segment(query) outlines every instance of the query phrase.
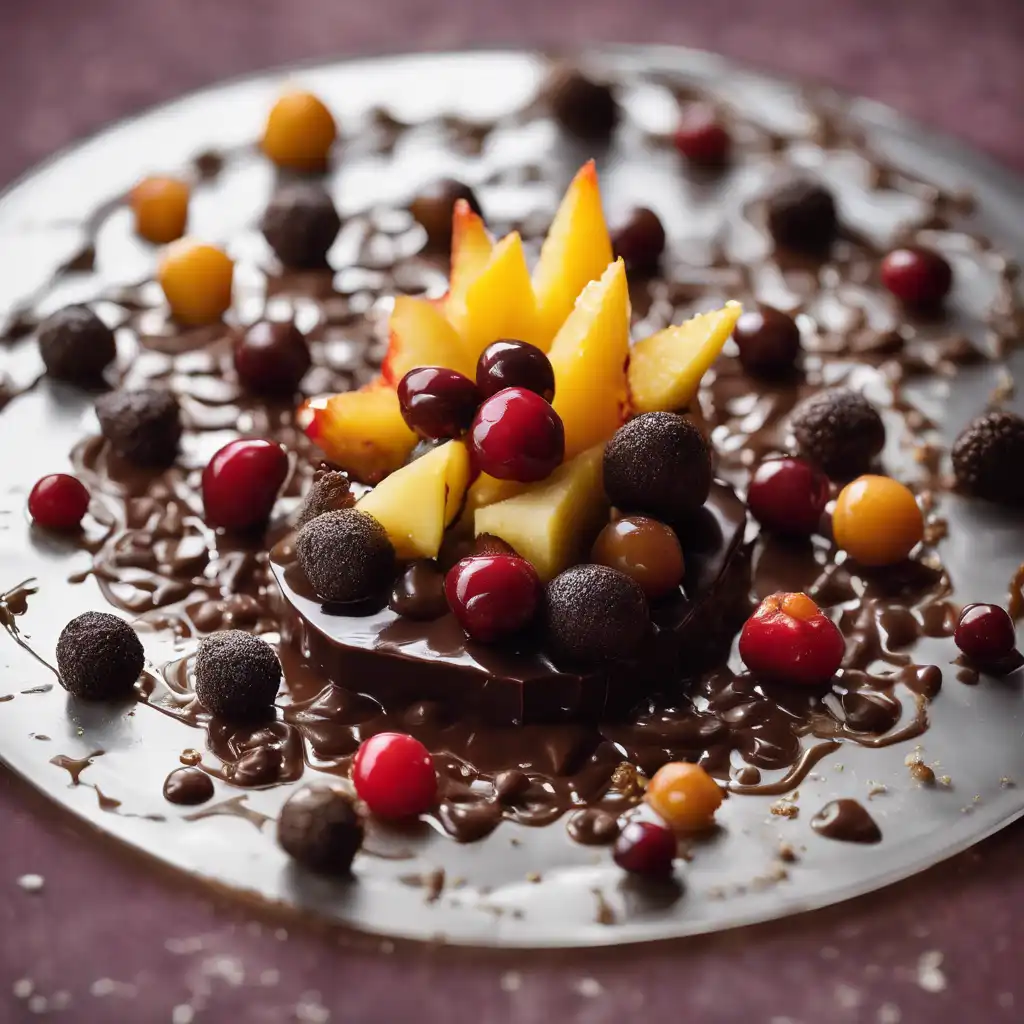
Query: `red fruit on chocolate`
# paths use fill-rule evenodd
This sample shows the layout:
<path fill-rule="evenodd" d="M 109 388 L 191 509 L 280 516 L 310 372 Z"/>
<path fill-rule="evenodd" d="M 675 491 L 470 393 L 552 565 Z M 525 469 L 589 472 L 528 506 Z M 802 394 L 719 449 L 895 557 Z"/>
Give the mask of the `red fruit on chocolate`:
<path fill-rule="evenodd" d="M 251 391 L 265 394 L 284 395 L 292 394 L 311 365 L 309 347 L 304 334 L 291 322 L 259 321 L 251 326 L 234 341 L 233 356 L 235 368 L 241 383 Z"/>
<path fill-rule="evenodd" d="M 562 462 L 565 446 L 564 428 L 560 417 L 540 395 L 521 387 L 511 387 L 499 392 L 484 401 L 477 411 L 470 430 L 469 437 L 474 464 L 481 471 L 499 479 L 528 483 L 546 478 Z"/>
<path fill-rule="evenodd" d="M 696 102 L 684 109 L 680 123 L 674 136 L 675 144 L 680 153 L 693 163 L 702 166 L 716 166 L 725 162 L 731 149 L 731 137 L 712 109 Z"/>
<path fill-rule="evenodd" d="M 450 569 L 445 578 L 445 592 L 450 607 L 467 634 L 476 641 L 491 642 L 519 631 L 533 619 L 540 601 L 541 584 L 535 569 L 529 561 L 518 556 L 500 554 L 470 556 L 461 560 Z"/>
<path fill-rule="evenodd" d="M 33 521 L 40 526 L 52 530 L 70 530 L 78 527 L 88 508 L 90 499 L 89 492 L 75 476 L 59 473 L 44 476 L 32 487 L 28 501 L 28 508 Z"/>
<path fill-rule="evenodd" d="M 671 873 L 677 850 L 676 836 L 666 826 L 646 820 L 634 819 L 626 824 L 617 838 L 613 848 L 613 859 L 620 868 L 633 874 L 664 877 Z"/>
<path fill-rule="evenodd" d="M 820 685 L 831 679 L 841 664 L 846 644 L 838 628 L 807 595 L 800 593 L 778 593 L 765 598 L 744 626 L 739 640 L 739 654 L 750 671 L 765 680 L 806 685 Z"/>
<path fill-rule="evenodd" d="M 788 457 L 769 459 L 762 462 L 754 473 L 748 491 L 748 506 L 751 513 L 767 530 L 780 535 L 796 537 L 809 536 L 817 530 L 830 493 L 828 478 L 812 465 L 802 460 Z"/>
<path fill-rule="evenodd" d="M 459 372 L 441 367 L 419 367 L 408 372 L 398 384 L 397 393 L 402 414 L 408 426 L 424 439 L 439 440 L 460 437 L 470 426 L 481 400 L 481 396 L 476 384 Z"/>
<path fill-rule="evenodd" d="M 214 454 L 202 474 L 202 493 L 206 520 L 209 525 L 234 530 L 242 530 L 262 525 L 270 516 L 279 491 L 288 474 L 288 456 L 278 443 L 260 439 L 241 439 L 228 443 Z"/>
<path fill-rule="evenodd" d="M 420 741 L 406 734 L 385 731 L 368 738 L 360 746 L 352 762 L 351 777 L 357 793 L 373 814 L 381 818 L 398 819 L 414 817 L 431 809 L 436 799 L 437 787 L 436 775 L 430 753 Z"/>
<path fill-rule="evenodd" d="M 883 285 L 904 304 L 909 306 L 924 307 L 937 305 L 945 298 L 952 286 L 952 268 L 943 256 L 932 250 L 919 247 L 906 247 L 891 251 L 882 260 L 880 274 Z"/>
<path fill-rule="evenodd" d="M 954 640 L 958 648 L 972 661 L 983 666 L 998 662 L 1012 654 L 1016 647 L 1015 625 L 1007 611 L 997 605 L 977 603 L 969 605 L 962 610 L 954 635 Z"/>

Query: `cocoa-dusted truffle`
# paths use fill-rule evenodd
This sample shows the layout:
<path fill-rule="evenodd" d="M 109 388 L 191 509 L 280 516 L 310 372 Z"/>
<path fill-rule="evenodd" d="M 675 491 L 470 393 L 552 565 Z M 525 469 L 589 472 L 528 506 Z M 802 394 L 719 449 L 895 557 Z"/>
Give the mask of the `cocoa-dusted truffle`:
<path fill-rule="evenodd" d="M 144 650 L 136 632 L 126 621 L 109 613 L 89 611 L 74 618 L 63 629 L 57 642 L 56 655 L 58 671 L 64 687 L 75 696 L 91 700 L 118 700 L 130 696 L 144 665 Z"/>
<path fill-rule="evenodd" d="M 379 522 L 367 513 L 355 508 L 321 514 L 303 526 L 296 539 L 296 551 L 300 565 L 317 595 L 325 602 L 342 603 L 366 600 L 381 593 L 392 583 L 395 570 L 395 551 L 386 532 Z"/>
<path fill-rule="evenodd" d="M 47 372 L 51 377 L 82 385 L 94 385 L 100 381 L 104 370 L 116 357 L 116 345 L 113 331 L 90 309 L 83 305 L 72 305 L 57 311 L 47 318 L 40 327 L 38 337 L 39 350 Z"/>
<path fill-rule="evenodd" d="M 669 412 L 651 412 L 638 416 L 619 428 L 606 447 L 604 457 L 604 487 L 610 502 L 623 511 L 645 513 L 669 523 L 676 523 L 701 507 L 708 498 L 712 477 L 712 463 L 708 444 L 698 428 L 684 417 Z"/>
<path fill-rule="evenodd" d="M 1024 418 L 1010 411 L 994 411 L 975 419 L 959 435 L 952 448 L 952 462 L 958 488 L 965 494 L 1008 505 L 1024 505 L 1024 474 L 1020 471 L 1024 463 Z"/>
<path fill-rule="evenodd" d="M 567 131 L 583 139 L 594 140 L 607 138 L 615 128 L 619 115 L 619 107 L 610 84 L 595 81 L 583 73 L 579 68 L 564 65 L 555 69 L 548 80 L 546 93 L 552 114 L 557 122 Z"/>
<path fill-rule="evenodd" d="M 353 859 L 363 840 L 364 828 L 351 797 L 340 789 L 327 785 L 306 785 L 297 790 L 284 804 L 278 820 L 277 832 L 279 845 L 298 863 L 315 872 L 338 876 L 348 875 Z"/>
<path fill-rule="evenodd" d="M 475 214 L 482 216 L 482 209 L 471 187 L 463 182 L 449 178 L 443 178 L 428 184 L 412 201 L 409 208 L 412 214 L 425 230 L 430 245 L 436 248 L 446 248 L 451 243 L 454 205 L 460 199 L 464 199 Z"/>
<path fill-rule="evenodd" d="M 340 229 L 341 221 L 332 199 L 323 186 L 315 182 L 302 181 L 284 185 L 275 192 L 262 218 L 261 229 L 266 239 L 284 266 L 293 269 L 321 269 L 327 265 L 326 256 Z"/>
<path fill-rule="evenodd" d="M 140 465 L 159 467 L 167 465 L 174 460 L 182 430 L 178 400 L 171 392 L 158 388 L 115 391 L 101 397 L 96 403 L 96 410 L 102 433 L 117 454 Z"/>
<path fill-rule="evenodd" d="M 818 182 L 802 177 L 781 185 L 768 199 L 767 217 L 769 230 L 776 244 L 783 248 L 810 255 L 820 256 L 827 253 L 838 232 L 838 217 L 834 199 L 830 191 Z"/>
<path fill-rule="evenodd" d="M 296 528 L 300 528 L 317 517 L 325 513 L 349 508 L 354 504 L 355 500 L 351 492 L 351 483 L 349 477 L 344 472 L 328 470 L 317 476 L 301 507 L 296 522 Z"/>
<path fill-rule="evenodd" d="M 883 449 L 885 441 L 885 427 L 880 415 L 871 403 L 861 394 L 849 388 L 834 388 L 815 394 L 799 405 L 793 414 L 791 425 L 799 454 L 822 469 L 830 477 L 837 480 L 847 480 L 866 472 L 874 459 Z"/>
<path fill-rule="evenodd" d="M 280 686 L 281 668 L 278 658 L 272 647 L 262 639 L 241 630 L 230 630 L 211 634 L 200 641 L 195 660 L 195 693 L 203 707 L 216 715 L 229 719 L 248 719 L 258 717 L 271 708 Z"/>
<path fill-rule="evenodd" d="M 594 564 L 584 564 L 567 569 L 547 585 L 543 605 L 544 624 L 548 645 L 556 660 L 586 665 L 625 659 L 634 654 L 648 632 L 651 620 L 644 592 L 636 582 L 617 570 Z"/>

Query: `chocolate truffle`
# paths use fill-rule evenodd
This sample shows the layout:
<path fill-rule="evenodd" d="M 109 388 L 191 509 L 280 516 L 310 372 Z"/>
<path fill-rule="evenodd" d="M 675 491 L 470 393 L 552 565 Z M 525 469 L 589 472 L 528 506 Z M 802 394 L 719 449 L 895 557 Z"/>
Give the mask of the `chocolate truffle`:
<path fill-rule="evenodd" d="M 144 650 L 136 632 L 124 619 L 108 613 L 91 611 L 75 617 L 63 629 L 57 642 L 56 659 L 61 682 L 68 691 L 78 697 L 91 700 L 119 700 L 130 696 L 144 665 Z"/>
<path fill-rule="evenodd" d="M 290 321 L 261 320 L 253 324 L 237 337 L 233 349 L 234 367 L 243 386 L 257 393 L 279 396 L 289 396 L 294 392 L 311 365 L 309 345 L 304 334 Z"/>
<path fill-rule="evenodd" d="M 454 179 L 446 178 L 434 181 L 425 187 L 412 201 L 409 208 L 414 217 L 426 231 L 429 244 L 436 248 L 446 248 L 451 244 L 453 220 L 453 213 L 456 202 L 461 199 L 465 200 L 473 212 L 482 217 L 482 209 L 473 191 L 469 185 Z"/>
<path fill-rule="evenodd" d="M 822 469 L 830 477 L 837 480 L 849 480 L 868 471 L 874 458 L 882 451 L 885 441 L 885 427 L 880 415 L 871 403 L 861 394 L 849 388 L 835 388 L 815 394 L 799 405 L 792 415 L 791 427 L 799 454 Z"/>
<path fill-rule="evenodd" d="M 104 369 L 116 359 L 116 345 L 113 332 L 88 306 L 72 305 L 57 311 L 47 318 L 40 327 L 38 337 L 39 351 L 48 374 L 54 378 L 81 385 L 94 385 L 101 381 Z"/>
<path fill-rule="evenodd" d="M 634 209 L 627 220 L 611 235 L 612 246 L 615 256 L 624 260 L 627 271 L 644 274 L 652 273 L 656 271 L 666 244 L 666 234 L 661 221 L 653 211 L 647 208 L 640 207 Z"/>
<path fill-rule="evenodd" d="M 570 66 L 562 66 L 555 69 L 548 80 L 546 93 L 552 114 L 557 122 L 568 132 L 586 140 L 606 139 L 615 128 L 619 115 L 619 108 L 612 87 L 606 83 L 594 81 L 577 68 Z"/>
<path fill-rule="evenodd" d="M 959 435 L 952 448 L 952 463 L 958 489 L 965 494 L 1012 506 L 1024 505 L 1024 474 L 1020 471 L 1024 463 L 1024 418 L 1010 411 L 994 411 L 975 419 Z"/>
<path fill-rule="evenodd" d="M 300 509 L 295 525 L 297 529 L 302 527 L 315 518 L 327 512 L 338 511 L 349 508 L 354 504 L 355 500 L 351 492 L 351 483 L 349 477 L 344 472 L 328 470 L 318 474 Z"/>
<path fill-rule="evenodd" d="M 284 185 L 275 192 L 262 218 L 261 229 L 266 239 L 283 265 L 291 269 L 321 269 L 327 266 L 326 256 L 340 229 L 341 221 L 332 199 L 323 186 L 315 182 L 302 181 Z"/>
<path fill-rule="evenodd" d="M 739 349 L 739 357 L 744 370 L 753 376 L 770 378 L 784 375 L 793 369 L 801 350 L 801 335 L 795 320 L 787 314 L 770 306 L 762 305 L 758 308 L 742 313 L 736 323 L 733 333 L 733 337 Z"/>
<path fill-rule="evenodd" d="M 295 861 L 314 872 L 338 876 L 348 875 L 354 857 L 363 840 L 363 826 L 352 799 L 340 789 L 327 785 L 306 785 L 295 792 L 283 806 L 278 821 L 277 834 L 279 844 Z"/>
<path fill-rule="evenodd" d="M 395 551 L 386 532 L 379 522 L 370 515 L 356 508 L 322 514 L 304 525 L 296 537 L 296 552 L 301 567 L 320 600 L 331 603 L 345 603 L 366 600 L 383 592 L 392 583 L 395 570 Z"/>
<path fill-rule="evenodd" d="M 827 188 L 812 180 L 800 178 L 781 185 L 768 199 L 767 217 L 769 230 L 778 247 L 818 257 L 827 253 L 838 232 L 838 218 L 834 198 Z"/>
<path fill-rule="evenodd" d="M 269 644 L 252 634 L 239 630 L 228 630 L 209 635 L 201 640 L 195 657 L 195 693 L 203 707 L 218 716 L 229 719 L 251 719 L 266 713 L 272 706 L 280 686 L 281 668 L 277 655 Z"/>
<path fill-rule="evenodd" d="M 610 502 L 623 511 L 647 514 L 670 523 L 678 523 L 700 508 L 708 498 L 712 477 L 712 462 L 708 444 L 698 428 L 684 417 L 669 412 L 650 412 L 632 419 L 619 429 L 608 443 L 604 455 L 604 487 Z"/>
<path fill-rule="evenodd" d="M 96 410 L 102 433 L 117 454 L 139 465 L 158 467 L 167 465 L 174 461 L 182 430 L 178 400 L 171 392 L 158 388 L 145 388 L 136 390 L 119 390 L 103 396 L 96 402 Z"/>

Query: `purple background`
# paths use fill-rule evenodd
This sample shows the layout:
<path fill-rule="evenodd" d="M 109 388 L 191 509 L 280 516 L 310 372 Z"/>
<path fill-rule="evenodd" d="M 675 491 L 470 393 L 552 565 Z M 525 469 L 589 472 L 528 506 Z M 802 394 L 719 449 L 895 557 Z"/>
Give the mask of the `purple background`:
<path fill-rule="evenodd" d="M 1024 990 L 1017 951 L 1024 941 L 1024 878 L 1017 869 L 1024 849 L 1024 826 L 1017 826 L 921 877 L 845 906 L 771 925 L 671 945 L 581 954 L 500 955 L 394 948 L 306 933 L 164 876 L 59 814 L 5 771 L 0 772 L 0 1021 L 37 1020 L 39 1012 L 76 1022 L 432 1022 L 451 1024 L 598 1024 L 636 1020 L 776 1024 L 1014 1021 L 1024 1018 Z M 573 48 L 599 40 L 680 44 L 714 50 L 764 69 L 813 78 L 879 100 L 965 139 L 1024 172 L 1024 4 L 1007 0 L 716 0 L 713 4 L 666 0 L 383 0 L 360 3 L 343 0 L 56 0 L 44 4 L 0 3 L 0 183 L 5 183 L 54 150 L 122 115 L 224 77 L 306 57 L 508 43 Z M 15 883 L 26 872 L 45 876 L 44 890 L 30 895 Z"/>

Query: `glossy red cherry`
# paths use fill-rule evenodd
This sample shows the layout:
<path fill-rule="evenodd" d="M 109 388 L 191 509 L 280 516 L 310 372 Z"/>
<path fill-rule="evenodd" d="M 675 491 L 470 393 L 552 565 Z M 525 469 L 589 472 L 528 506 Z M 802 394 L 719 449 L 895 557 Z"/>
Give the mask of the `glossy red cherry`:
<path fill-rule="evenodd" d="M 613 848 L 613 859 L 620 868 L 631 873 L 645 876 L 664 877 L 671 873 L 677 850 L 676 836 L 666 826 L 646 820 L 634 819 L 626 824 L 617 838 Z"/>
<path fill-rule="evenodd" d="M 962 610 L 954 635 L 954 640 L 958 648 L 971 660 L 980 665 L 995 663 L 1012 654 L 1016 647 L 1015 625 L 1007 611 L 997 605 L 977 603 L 969 605 Z"/>
<path fill-rule="evenodd" d="M 743 313 L 737 321 L 733 333 L 733 337 L 739 349 L 740 361 L 747 373 L 755 376 L 770 377 L 782 375 L 792 370 L 801 351 L 801 335 L 795 320 L 786 313 L 769 306 L 763 306 Z"/>
<path fill-rule="evenodd" d="M 908 306 L 925 307 L 937 305 L 946 297 L 952 286 L 952 268 L 943 256 L 932 250 L 920 247 L 906 247 L 891 251 L 882 260 L 880 274 L 883 285 L 902 302 Z"/>
<path fill-rule="evenodd" d="M 445 577 L 445 591 L 448 603 L 460 624 L 472 639 L 490 643 L 519 631 L 533 619 L 538 607 L 542 589 L 538 575 L 530 562 L 518 556 L 499 554 L 471 556 L 463 559 L 451 568 Z"/>
<path fill-rule="evenodd" d="M 398 384 L 397 392 L 402 415 L 409 427 L 425 439 L 438 440 L 459 437 L 469 428 L 481 400 L 480 392 L 474 382 L 456 371 L 441 367 L 421 367 L 409 371 Z"/>
<path fill-rule="evenodd" d="M 269 518 L 279 491 L 288 473 L 288 457 L 279 444 L 264 439 L 241 439 L 228 443 L 214 454 L 202 474 L 202 493 L 206 520 L 209 525 L 235 530 L 241 530 L 261 525 Z"/>
<path fill-rule="evenodd" d="M 548 402 L 533 392 L 520 387 L 506 388 L 485 400 L 478 410 L 471 426 L 469 437 L 474 463 L 479 470 L 499 479 L 510 480 L 526 483 L 544 479 L 562 462 L 565 446 L 564 429 L 561 419 Z"/>
<path fill-rule="evenodd" d="M 685 108 L 674 137 L 675 144 L 680 153 L 693 163 L 702 166 L 715 166 L 723 164 L 727 160 L 731 147 L 731 137 L 712 109 L 702 104 L 694 103 Z"/>
<path fill-rule="evenodd" d="M 83 484 L 74 476 L 59 473 L 44 476 L 32 487 L 28 501 L 28 508 L 33 521 L 41 527 L 54 530 L 70 530 L 79 526 L 88 509 L 90 498 L 89 493 Z"/>
<path fill-rule="evenodd" d="M 830 491 L 827 477 L 812 465 L 802 460 L 788 457 L 769 459 L 761 463 L 753 474 L 748 492 L 748 506 L 751 513 L 767 530 L 783 536 L 806 537 L 817 531 L 821 517 L 829 498 Z"/>
<path fill-rule="evenodd" d="M 841 665 L 846 643 L 838 628 L 807 595 L 800 593 L 777 593 L 766 598 L 744 626 L 739 640 L 739 654 L 750 671 L 763 679 L 780 682 L 807 685 L 818 685 L 829 681 Z"/>
<path fill-rule="evenodd" d="M 476 371 L 476 383 L 482 397 L 487 398 L 507 388 L 513 387 L 524 388 L 537 394 L 549 402 L 553 400 L 555 389 L 554 371 L 546 354 L 536 347 L 526 342 L 503 338 L 487 346 L 479 358 Z"/>
<path fill-rule="evenodd" d="M 361 744 L 352 763 L 351 776 L 356 792 L 373 814 L 382 818 L 397 819 L 413 817 L 428 811 L 435 803 L 437 788 L 436 776 L 430 753 L 420 741 L 406 734 L 385 731 L 370 737 Z"/>
<path fill-rule="evenodd" d="M 235 369 L 243 386 L 252 391 L 265 394 L 292 395 L 311 364 L 309 347 L 304 334 L 291 322 L 258 321 L 237 338 L 233 351 Z"/>

